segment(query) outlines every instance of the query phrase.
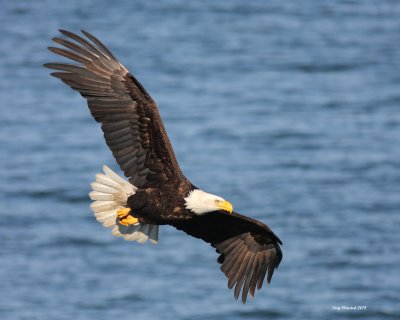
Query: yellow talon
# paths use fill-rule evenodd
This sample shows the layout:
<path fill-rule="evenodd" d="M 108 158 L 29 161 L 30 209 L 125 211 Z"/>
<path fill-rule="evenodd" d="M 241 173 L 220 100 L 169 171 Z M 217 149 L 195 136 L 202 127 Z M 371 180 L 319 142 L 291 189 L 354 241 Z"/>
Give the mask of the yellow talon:
<path fill-rule="evenodd" d="M 131 209 L 129 208 L 121 208 L 123 209 L 119 209 L 117 212 L 117 216 L 121 219 L 125 217 L 130 213 Z"/>
<path fill-rule="evenodd" d="M 122 208 L 117 211 L 117 215 L 119 219 L 120 219 L 119 224 L 126 226 L 138 223 L 138 219 L 130 215 L 131 209 L 129 208 Z"/>
<path fill-rule="evenodd" d="M 125 218 L 121 219 L 119 223 L 125 226 L 126 226 L 138 223 L 138 219 L 130 215 Z"/>

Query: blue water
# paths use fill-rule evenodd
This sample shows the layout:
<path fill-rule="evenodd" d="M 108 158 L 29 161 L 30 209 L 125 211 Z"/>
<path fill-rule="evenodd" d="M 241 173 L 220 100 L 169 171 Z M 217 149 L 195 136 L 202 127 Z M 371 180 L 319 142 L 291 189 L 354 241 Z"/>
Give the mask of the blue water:
<path fill-rule="evenodd" d="M 42 319 L 324 319 L 400 319 L 400 232 L 400 3 L 396 1 L 194 1 L 68 1 L 64 3 L 49 1 L 0 1 L 0 39 L 0 201 L 0 320 Z M 216 262 L 217 255 L 212 248 L 169 227 L 162 227 L 158 246 L 130 243 L 114 237 L 93 218 L 89 208 L 89 184 L 104 163 L 118 169 L 104 142 L 98 125 L 90 118 L 84 99 L 52 77 L 40 65 L 58 59 L 46 50 L 59 27 L 75 31 L 84 28 L 101 38 L 137 77 L 157 102 L 183 171 L 199 187 L 230 200 L 238 211 L 266 222 L 282 238 L 284 258 L 271 283 L 245 305 L 235 301 Z M 333 310 L 335 306 L 365 306 L 366 310 Z"/>

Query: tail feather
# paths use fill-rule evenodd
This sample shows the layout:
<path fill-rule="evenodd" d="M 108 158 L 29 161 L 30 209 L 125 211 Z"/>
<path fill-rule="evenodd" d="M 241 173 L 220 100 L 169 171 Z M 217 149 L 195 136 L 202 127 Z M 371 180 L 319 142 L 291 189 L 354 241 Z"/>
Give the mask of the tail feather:
<path fill-rule="evenodd" d="M 137 242 L 142 243 L 144 243 L 148 239 L 149 225 L 147 224 L 148 225 L 144 225 L 140 228 L 139 239 L 138 237 Z"/>
<path fill-rule="evenodd" d="M 150 225 L 149 230 L 148 236 L 151 242 L 155 244 L 158 242 L 158 230 L 159 226 L 157 225 Z"/>
<path fill-rule="evenodd" d="M 92 203 L 90 207 L 95 214 L 96 216 L 96 213 L 101 212 L 108 210 L 116 209 L 116 202 L 114 201 L 96 201 Z"/>
<path fill-rule="evenodd" d="M 114 194 L 104 193 L 96 191 L 93 191 L 89 193 L 89 196 L 91 200 L 107 201 L 112 200 L 110 201 L 115 200 L 115 198 Z"/>
<path fill-rule="evenodd" d="M 112 188 L 104 185 L 97 182 L 93 182 L 91 185 L 92 189 L 95 191 L 103 193 L 114 194 L 119 193 L 119 191 Z M 91 194 L 90 192 L 89 196 Z"/>
<path fill-rule="evenodd" d="M 99 183 L 117 190 L 121 191 L 126 190 L 123 185 L 122 185 L 103 174 L 98 173 L 97 175 L 96 173 L 96 181 Z"/>
<path fill-rule="evenodd" d="M 135 190 L 136 192 L 137 188 L 121 177 L 116 174 L 116 173 L 106 166 L 104 164 L 103 169 L 104 173 L 110 178 L 114 181 L 118 183 L 122 186 L 128 187 L 126 188 L 129 189 L 133 188 L 134 192 Z"/>
<path fill-rule="evenodd" d="M 96 181 L 91 184 L 93 190 L 89 194 L 90 199 L 94 201 L 90 206 L 97 220 L 106 227 L 112 228 L 112 234 L 115 236 L 124 237 L 125 240 L 132 241 L 136 241 L 143 244 L 148 238 L 153 243 L 158 243 L 158 225 L 151 225 L 138 223 L 134 225 L 124 226 L 116 224 L 117 220 L 117 211 L 127 205 L 127 199 L 137 191 L 137 188 L 119 176 L 109 168 L 107 166 L 103 166 L 104 174 L 100 173 L 96 174 Z"/>

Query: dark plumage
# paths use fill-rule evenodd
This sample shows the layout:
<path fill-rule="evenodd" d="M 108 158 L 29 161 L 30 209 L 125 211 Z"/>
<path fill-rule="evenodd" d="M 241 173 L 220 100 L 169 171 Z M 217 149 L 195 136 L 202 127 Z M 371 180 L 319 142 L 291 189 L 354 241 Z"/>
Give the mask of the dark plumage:
<path fill-rule="evenodd" d="M 227 278 L 229 288 L 235 287 L 234 292 L 236 300 L 242 291 L 242 302 L 246 301 L 248 293 L 253 297 L 256 288 L 260 289 L 266 275 L 268 284 L 282 259 L 279 239 L 268 226 L 258 221 L 233 212 L 230 203 L 219 197 L 204 192 L 197 188 L 182 174 L 155 103 L 143 87 L 100 41 L 87 32 L 82 31 L 87 39 L 65 30 L 59 30 L 68 39 L 54 38 L 53 41 L 66 48 L 49 47 L 50 51 L 77 63 L 47 63 L 46 67 L 57 70 L 51 74 L 79 92 L 87 101 L 91 114 L 101 125 L 106 142 L 130 184 L 126 185 L 123 180 L 110 170 L 105 168 L 106 175 L 100 175 L 92 186 L 95 191 L 91 194 L 91 198 L 96 201 L 92 207 L 98 220 L 106 226 L 116 226 L 112 232 L 129 240 L 147 239 L 147 235 L 156 242 L 158 238 L 158 225 L 168 224 L 212 245 L 219 254 L 218 262 Z M 138 234 L 146 235 L 146 238 L 138 238 Z"/>

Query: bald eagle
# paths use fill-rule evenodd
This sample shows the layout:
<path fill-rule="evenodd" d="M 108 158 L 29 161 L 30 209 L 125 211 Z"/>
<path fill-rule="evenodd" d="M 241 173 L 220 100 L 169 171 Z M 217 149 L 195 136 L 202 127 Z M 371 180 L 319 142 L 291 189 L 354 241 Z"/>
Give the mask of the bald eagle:
<path fill-rule="evenodd" d="M 170 225 L 192 236 L 203 240 L 215 248 L 219 256 L 217 260 L 228 280 L 228 288 L 233 289 L 236 300 L 242 292 L 242 302 L 245 303 L 248 293 L 253 297 L 256 289 L 261 289 L 266 275 L 269 284 L 274 271 L 282 261 L 281 241 L 266 224 L 234 212 L 232 204 L 221 197 L 201 190 L 191 183 L 182 173 L 162 121 L 155 102 L 139 82 L 118 60 L 103 43 L 89 33 L 82 30 L 84 37 L 65 30 L 59 30 L 65 37 L 57 37 L 52 40 L 63 47 L 49 47 L 50 51 L 73 61 L 74 63 L 48 63 L 43 66 L 56 70 L 51 75 L 62 80 L 66 84 L 81 94 L 87 101 L 90 113 L 101 126 L 106 142 L 127 180 L 119 176 L 106 166 L 102 167 L 104 172 L 96 175 L 96 181 L 91 184 L 93 190 L 89 195 L 94 202 L 90 205 L 98 222 L 112 229 L 112 234 L 131 241 L 144 242 L 148 239 L 157 244 L 159 225 Z"/>

